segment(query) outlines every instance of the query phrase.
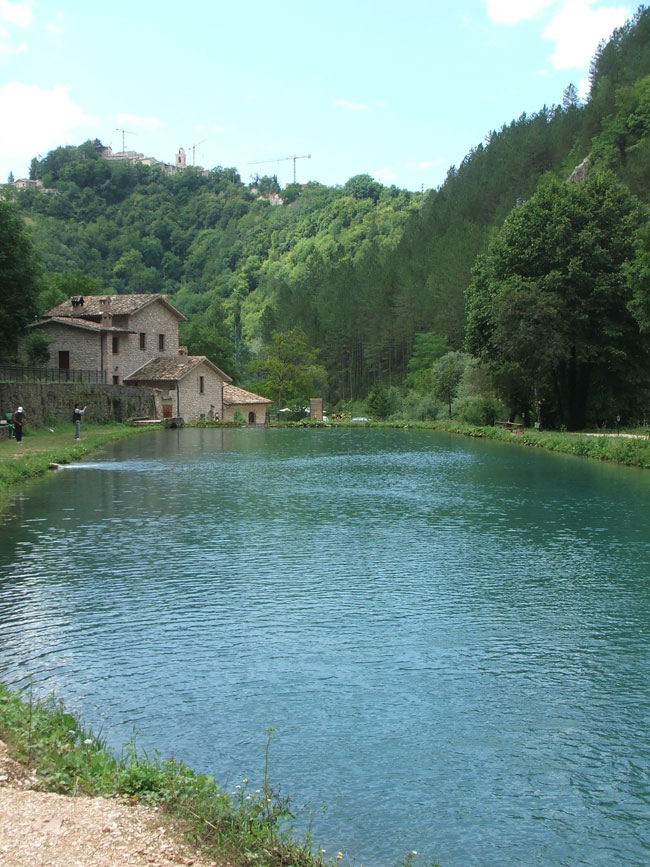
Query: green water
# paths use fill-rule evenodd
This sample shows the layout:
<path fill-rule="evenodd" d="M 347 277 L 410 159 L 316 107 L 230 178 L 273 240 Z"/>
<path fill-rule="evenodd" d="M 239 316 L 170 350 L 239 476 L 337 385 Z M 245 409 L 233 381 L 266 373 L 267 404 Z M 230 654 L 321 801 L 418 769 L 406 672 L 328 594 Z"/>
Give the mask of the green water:
<path fill-rule="evenodd" d="M 538 865 L 642 865 L 650 863 L 649 721 L 650 717 L 650 473 L 430 432 L 183 429 L 139 437 L 31 487 L 0 531 L 0 679 L 46 694 L 54 690 L 118 750 L 137 728 L 142 747 L 182 758 L 232 788 L 245 776 L 259 781 L 267 727 L 275 726 L 271 774 L 294 799 L 303 831 L 309 822 L 318 843 L 356 865 L 392 865 L 411 848 L 419 852 L 415 865 L 437 858 L 444 867 Z"/>

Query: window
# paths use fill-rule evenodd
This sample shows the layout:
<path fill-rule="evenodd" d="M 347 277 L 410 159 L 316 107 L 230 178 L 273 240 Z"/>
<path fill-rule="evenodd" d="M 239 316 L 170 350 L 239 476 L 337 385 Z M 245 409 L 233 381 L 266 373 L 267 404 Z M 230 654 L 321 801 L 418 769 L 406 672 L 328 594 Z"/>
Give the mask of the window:
<path fill-rule="evenodd" d="M 112 341 L 112 353 L 114 354 L 118 354 L 119 352 L 119 337 L 117 336 L 113 336 Z"/>
<path fill-rule="evenodd" d="M 112 379 L 114 385 L 119 385 L 119 375 L 113 375 Z"/>
<path fill-rule="evenodd" d="M 159 334 L 158 337 L 158 347 L 159 351 L 164 351 L 165 347 L 165 335 L 163 334 Z"/>
<path fill-rule="evenodd" d="M 199 379 L 199 390 L 200 394 L 204 394 L 204 376 L 200 376 Z"/>
<path fill-rule="evenodd" d="M 146 348 L 146 333 L 142 332 L 139 335 L 139 345 L 141 350 L 145 350 Z"/>

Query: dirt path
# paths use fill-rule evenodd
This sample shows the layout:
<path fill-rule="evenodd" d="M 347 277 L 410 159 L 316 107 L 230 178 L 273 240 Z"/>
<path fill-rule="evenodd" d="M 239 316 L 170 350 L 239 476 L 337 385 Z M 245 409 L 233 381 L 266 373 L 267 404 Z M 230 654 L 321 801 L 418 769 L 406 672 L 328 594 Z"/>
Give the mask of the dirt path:
<path fill-rule="evenodd" d="M 26 769 L 9 758 L 5 743 L 0 741 L 0 867 L 178 867 L 182 865 L 197 867 L 215 867 L 215 862 L 198 857 L 182 840 L 180 833 L 154 809 L 129 804 L 120 799 L 71 797 L 31 790 L 37 779 Z"/>

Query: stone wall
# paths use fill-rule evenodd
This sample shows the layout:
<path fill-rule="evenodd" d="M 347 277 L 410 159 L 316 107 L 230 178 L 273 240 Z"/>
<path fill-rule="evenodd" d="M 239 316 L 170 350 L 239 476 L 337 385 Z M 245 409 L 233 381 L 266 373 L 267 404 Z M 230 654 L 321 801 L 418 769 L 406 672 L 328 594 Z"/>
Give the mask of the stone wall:
<path fill-rule="evenodd" d="M 152 359 L 160 357 L 177 357 L 179 350 L 179 318 L 166 308 L 161 302 L 149 304 L 127 317 L 113 317 L 113 325 L 128 328 L 132 333 L 119 335 L 119 354 L 112 354 L 112 340 L 109 334 L 105 364 L 109 381 L 117 375 L 120 382 Z M 164 335 L 164 350 L 159 349 L 159 336 Z M 144 334 L 145 348 L 140 348 L 140 333 Z"/>
<path fill-rule="evenodd" d="M 152 389 L 134 386 L 106 385 L 91 385 L 79 383 L 12 383 L 0 382 L 0 413 L 3 418 L 7 412 L 14 412 L 19 405 L 23 405 L 27 425 L 39 427 L 61 422 L 70 422 L 75 401 L 87 408 L 84 420 L 91 423 L 122 422 L 131 417 L 156 417 Z"/>

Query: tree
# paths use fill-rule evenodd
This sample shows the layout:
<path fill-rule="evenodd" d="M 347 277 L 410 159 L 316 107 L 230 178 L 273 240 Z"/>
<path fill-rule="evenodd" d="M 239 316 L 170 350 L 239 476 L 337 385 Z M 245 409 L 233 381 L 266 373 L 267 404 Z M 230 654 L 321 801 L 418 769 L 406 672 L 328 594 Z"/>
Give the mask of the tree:
<path fill-rule="evenodd" d="M 396 403 L 394 389 L 385 387 L 381 383 L 377 383 L 371 390 L 366 399 L 366 407 L 369 414 L 376 419 L 383 420 L 389 417 L 396 409 Z"/>
<path fill-rule="evenodd" d="M 318 361 L 318 353 L 308 348 L 306 337 L 300 329 L 292 329 L 288 331 L 273 333 L 271 342 L 262 356 L 248 364 L 251 372 L 259 374 L 263 377 L 257 386 L 262 393 L 274 400 L 279 408 L 287 397 L 305 400 L 323 390 L 326 384 L 326 371 Z"/>
<path fill-rule="evenodd" d="M 14 178 L 13 171 L 10 170 L 7 183 L 9 184 L 13 184 L 15 179 Z"/>
<path fill-rule="evenodd" d="M 424 395 L 431 387 L 431 370 L 433 363 L 451 350 L 446 337 L 434 332 L 415 334 L 413 353 L 408 363 L 408 374 L 405 383 Z"/>
<path fill-rule="evenodd" d="M 21 219 L 11 204 L 0 201 L 0 358 L 7 361 L 14 356 L 17 348 L 17 342 L 25 327 L 37 315 L 38 281 L 40 266 L 29 235 Z"/>
<path fill-rule="evenodd" d="M 471 353 L 490 363 L 498 384 L 500 371 L 509 371 L 508 378 L 520 391 L 523 383 L 528 405 L 544 403 L 557 422 L 572 430 L 584 427 L 587 419 L 604 422 L 624 406 L 627 414 L 638 411 L 638 386 L 647 375 L 649 348 L 630 309 L 633 294 L 629 278 L 630 261 L 634 260 L 636 231 L 648 223 L 649 213 L 611 173 L 595 173 L 582 183 L 564 183 L 549 177 L 542 182 L 531 200 L 511 213 L 486 255 L 477 262 L 467 296 L 468 325 L 466 342 Z"/>
<path fill-rule="evenodd" d="M 344 186 L 344 193 L 351 196 L 355 199 L 370 199 L 374 202 L 378 201 L 382 189 L 382 185 L 374 180 L 369 174 L 359 174 L 349 179 Z"/>
<path fill-rule="evenodd" d="M 50 348 L 49 350 L 50 341 L 41 330 L 32 330 L 28 335 L 22 345 L 22 351 L 25 355 L 29 365 L 38 366 L 46 366 L 50 359 Z"/>
<path fill-rule="evenodd" d="M 182 342 L 187 344 L 190 355 L 203 355 L 224 371 L 232 375 L 235 364 L 235 349 L 231 331 L 228 327 L 222 301 L 217 300 L 213 303 L 205 314 L 193 317 L 191 322 L 181 324 L 180 333 Z"/>
<path fill-rule="evenodd" d="M 578 90 L 574 84 L 570 83 L 565 89 L 563 93 L 562 104 L 563 109 L 568 110 L 578 108 L 580 105 L 580 99 Z"/>
<path fill-rule="evenodd" d="M 431 372 L 432 390 L 434 397 L 447 405 L 449 420 L 452 416 L 452 404 L 457 392 L 467 361 L 467 356 L 463 353 L 456 351 L 445 353 L 434 365 Z"/>

